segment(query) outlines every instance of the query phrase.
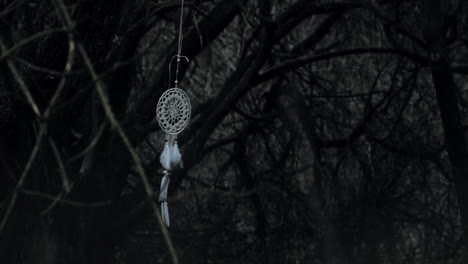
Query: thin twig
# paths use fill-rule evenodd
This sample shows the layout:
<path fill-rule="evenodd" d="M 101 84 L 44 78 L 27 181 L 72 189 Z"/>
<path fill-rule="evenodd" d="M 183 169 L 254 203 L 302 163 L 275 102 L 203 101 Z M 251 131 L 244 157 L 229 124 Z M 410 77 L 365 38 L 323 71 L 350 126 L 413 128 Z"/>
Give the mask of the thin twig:
<path fill-rule="evenodd" d="M 96 134 L 91 142 L 84 150 L 72 157 L 67 161 L 67 165 L 68 164 L 80 158 L 85 155 L 90 151 L 94 149 L 102 135 L 104 131 L 105 127 L 105 123 L 102 123 L 98 129 L 97 133 Z"/>
<path fill-rule="evenodd" d="M 53 70 L 39 66 L 38 66 L 16 56 L 12 56 L 13 59 L 18 62 L 35 71 L 45 73 L 51 75 L 61 76 L 65 75 L 67 76 L 83 74 L 86 70 L 81 70 L 69 72 L 62 72 Z"/>
<path fill-rule="evenodd" d="M 6 58 L 6 63 L 9 69 L 19 86 L 19 87 L 24 94 L 27 100 L 35 114 L 40 118 L 41 114 L 39 108 L 33 98 L 31 93 L 23 79 L 13 63 L 10 58 Z M 0 48 L 1 54 L 2 54 L 0 58 L 6 57 L 6 55 L 5 55 L 7 51 L 4 43 L 3 42 L 2 38 L 0 38 Z"/>
<path fill-rule="evenodd" d="M 39 150 L 43 138 L 46 132 L 46 125 L 44 124 L 41 128 L 39 132 L 37 140 L 26 165 L 14 190 L 9 204 L 6 211 L 0 224 L 0 233 L 2 232 L 5 227 L 11 213 L 16 202 L 18 194 L 18 192 L 21 188 L 30 170 Z"/>
<path fill-rule="evenodd" d="M 51 147 L 55 157 L 56 161 L 58 165 L 60 174 L 62 179 L 63 186 L 66 193 L 70 192 L 70 185 L 65 168 L 61 155 L 55 143 L 51 137 L 49 137 L 49 143 Z"/>
<path fill-rule="evenodd" d="M 41 192 L 22 189 L 19 191 L 27 195 L 39 197 L 50 200 L 54 201 L 54 203 L 58 203 L 77 207 L 103 207 L 111 204 L 113 203 L 109 200 L 91 203 L 84 203 L 76 201 L 63 199 L 60 198 L 60 193 L 58 196 L 54 196 L 46 193 Z"/>
<path fill-rule="evenodd" d="M 0 61 L 1 61 L 9 56 L 18 49 L 27 44 L 39 38 L 46 36 L 50 34 L 57 33 L 70 32 L 71 30 L 70 29 L 58 28 L 54 28 L 52 29 L 36 33 L 24 39 L 23 39 L 17 43 L 12 47 L 8 49 L 7 50 L 4 46 L 2 49 L 4 49 L 1 54 L 0 57 Z"/>
<path fill-rule="evenodd" d="M 42 211 L 41 212 L 41 216 L 44 216 L 48 214 L 59 202 L 59 201 L 63 200 L 64 197 L 67 193 L 62 189 L 58 195 L 57 195 L 53 201 L 47 208 Z M 73 188 L 74 184 L 75 183 L 71 183 L 70 186 L 70 190 Z"/>

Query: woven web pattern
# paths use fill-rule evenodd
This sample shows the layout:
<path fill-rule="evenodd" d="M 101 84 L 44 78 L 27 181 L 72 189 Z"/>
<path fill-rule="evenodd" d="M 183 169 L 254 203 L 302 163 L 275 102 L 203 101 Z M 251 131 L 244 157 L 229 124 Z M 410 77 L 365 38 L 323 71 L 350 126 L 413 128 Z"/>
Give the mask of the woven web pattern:
<path fill-rule="evenodd" d="M 169 134 L 177 134 L 181 132 L 186 126 L 190 118 L 191 112 L 191 106 L 189 98 L 187 94 L 182 90 L 178 88 L 171 88 L 164 93 L 160 98 L 158 102 L 157 109 L 156 113 L 158 122 L 162 130 Z"/>

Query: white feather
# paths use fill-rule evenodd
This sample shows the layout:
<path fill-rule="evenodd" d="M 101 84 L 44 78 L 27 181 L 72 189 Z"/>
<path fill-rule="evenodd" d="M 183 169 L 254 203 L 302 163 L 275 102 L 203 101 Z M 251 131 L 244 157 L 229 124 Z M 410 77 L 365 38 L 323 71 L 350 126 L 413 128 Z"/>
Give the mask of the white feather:
<path fill-rule="evenodd" d="M 168 170 L 170 169 L 171 157 L 171 152 L 168 141 L 167 143 L 166 141 L 162 154 L 161 152 L 160 160 L 161 164 L 164 168 Z"/>
<path fill-rule="evenodd" d="M 170 220 L 169 215 L 168 206 L 166 201 L 165 201 L 161 203 L 161 214 L 163 222 L 169 227 L 170 225 Z"/>
<path fill-rule="evenodd" d="M 182 164 L 181 154 L 179 150 L 177 140 L 173 146 L 172 145 L 171 152 L 171 156 L 170 161 L 171 159 L 171 165 L 177 166 L 178 165 L 181 167 L 183 167 Z"/>
<path fill-rule="evenodd" d="M 166 201 L 167 197 L 169 182 L 170 182 L 170 178 L 167 172 L 165 172 L 165 174 L 162 179 L 160 188 L 160 192 L 159 201 Z"/>

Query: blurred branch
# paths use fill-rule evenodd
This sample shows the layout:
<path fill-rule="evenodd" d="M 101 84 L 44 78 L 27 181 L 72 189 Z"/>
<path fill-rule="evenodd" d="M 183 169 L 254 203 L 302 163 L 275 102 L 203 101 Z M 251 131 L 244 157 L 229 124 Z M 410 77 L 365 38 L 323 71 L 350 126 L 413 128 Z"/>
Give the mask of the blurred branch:
<path fill-rule="evenodd" d="M 7 15 L 14 10 L 15 7 L 16 9 L 16 5 L 20 2 L 18 1 L 11 1 L 0 13 L 0 18 L 2 18 L 2 17 Z"/>
<path fill-rule="evenodd" d="M 32 70 L 48 74 L 52 75 L 61 76 L 66 75 L 68 76 L 82 74 L 87 71 L 85 70 L 74 71 L 66 72 L 56 71 L 43 67 L 35 65 L 21 58 L 14 56 L 12 56 L 13 59 L 18 62 L 32 69 Z"/>
<path fill-rule="evenodd" d="M 66 193 L 70 192 L 70 185 L 63 161 L 61 157 L 61 155 L 55 143 L 51 137 L 49 137 L 49 143 L 51 147 L 55 157 L 57 164 L 58 164 L 59 172 L 62 178 L 63 187 Z"/>
<path fill-rule="evenodd" d="M 76 201 L 64 199 L 60 198 L 60 194 L 59 196 L 52 196 L 52 195 L 41 192 L 28 190 L 24 189 L 21 189 L 20 192 L 25 194 L 28 195 L 38 197 L 49 200 L 53 201 L 55 205 L 55 203 L 67 205 L 77 207 L 99 207 L 108 206 L 112 204 L 110 200 L 92 203 L 84 203 Z"/>
<path fill-rule="evenodd" d="M 148 201 L 150 201 L 155 215 L 162 231 L 164 239 L 169 249 L 173 263 L 178 264 L 178 258 L 166 227 L 162 220 L 161 216 L 153 200 L 154 196 L 151 186 L 138 155 L 132 146 L 122 127 L 113 113 L 102 81 L 98 76 L 88 55 L 81 42 L 77 42 L 77 48 L 92 78 L 100 101 L 106 115 L 112 127 L 116 129 L 118 133 L 130 154 L 130 155 L 134 162 L 139 175 L 141 178 Z M 73 25 L 72 19 L 65 5 L 62 0 L 55 0 L 54 3 L 62 18 L 64 24 L 68 26 Z"/>
<path fill-rule="evenodd" d="M 1 42 L 2 44 L 1 43 L 2 52 L 0 56 L 0 61 L 4 60 L 6 58 L 11 55 L 17 50 L 35 40 L 51 34 L 58 33 L 70 32 L 74 29 L 57 28 L 53 28 L 55 29 L 51 29 L 34 34 L 33 35 L 28 37 L 21 40 L 12 47 L 8 49 L 5 47 L 3 42 Z"/>
<path fill-rule="evenodd" d="M 41 211 L 41 215 L 44 216 L 48 214 L 59 202 L 59 201 L 63 200 L 63 197 L 66 197 L 67 193 L 68 194 L 63 188 L 58 195 L 53 198 L 55 198 L 51 204 L 48 207 Z M 71 183 L 70 186 L 70 190 L 73 188 L 74 184 L 75 183 Z"/>
<path fill-rule="evenodd" d="M 20 74 L 17 70 L 11 59 L 7 58 L 6 63 L 11 73 L 15 79 L 19 86 L 19 87 L 25 96 L 33 111 L 39 118 L 41 115 L 39 108 L 36 103 L 31 93 L 24 80 Z M 5 55 L 7 51 L 2 39 L 0 35 L 0 50 L 2 55 L 1 58 L 5 57 L 6 59 L 6 55 Z"/>
<path fill-rule="evenodd" d="M 94 149 L 99 141 L 105 129 L 106 125 L 107 124 L 103 123 L 99 126 L 97 133 L 96 134 L 88 146 L 82 151 L 69 159 L 68 158 L 67 164 L 72 162 L 84 156 L 90 151 Z"/>
<path fill-rule="evenodd" d="M 26 95 L 31 106 L 35 111 L 38 117 L 41 117 L 41 126 L 36 141 L 29 158 L 13 192 L 9 205 L 0 224 L 0 233 L 2 233 L 15 204 L 18 196 L 18 192 L 22 187 L 38 153 L 47 130 L 47 123 L 52 111 L 63 91 L 67 80 L 65 76 L 63 76 L 56 90 L 51 99 L 47 108 L 42 116 L 40 115 L 39 109 L 32 98 L 28 88 L 14 66 L 10 59 L 7 57 L 7 64 L 12 72 L 21 88 Z M 69 45 L 67 61 L 65 67 L 65 72 L 71 71 L 75 52 L 75 46 L 73 34 L 69 33 L 68 35 L 69 39 Z M 1 38 L 0 41 L 0 49 L 4 52 L 5 48 Z"/>

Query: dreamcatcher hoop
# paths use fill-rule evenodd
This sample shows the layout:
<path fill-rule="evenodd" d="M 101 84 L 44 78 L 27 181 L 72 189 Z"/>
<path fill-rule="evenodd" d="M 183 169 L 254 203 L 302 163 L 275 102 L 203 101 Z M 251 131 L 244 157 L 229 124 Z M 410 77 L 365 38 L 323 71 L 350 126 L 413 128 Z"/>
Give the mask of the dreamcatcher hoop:
<path fill-rule="evenodd" d="M 182 89 L 178 88 L 171 88 L 164 92 L 160 98 L 157 105 L 156 114 L 159 125 L 164 132 L 171 135 L 175 135 L 181 132 L 187 125 L 190 119 L 191 113 L 191 105 L 190 100 L 187 94 Z"/>

